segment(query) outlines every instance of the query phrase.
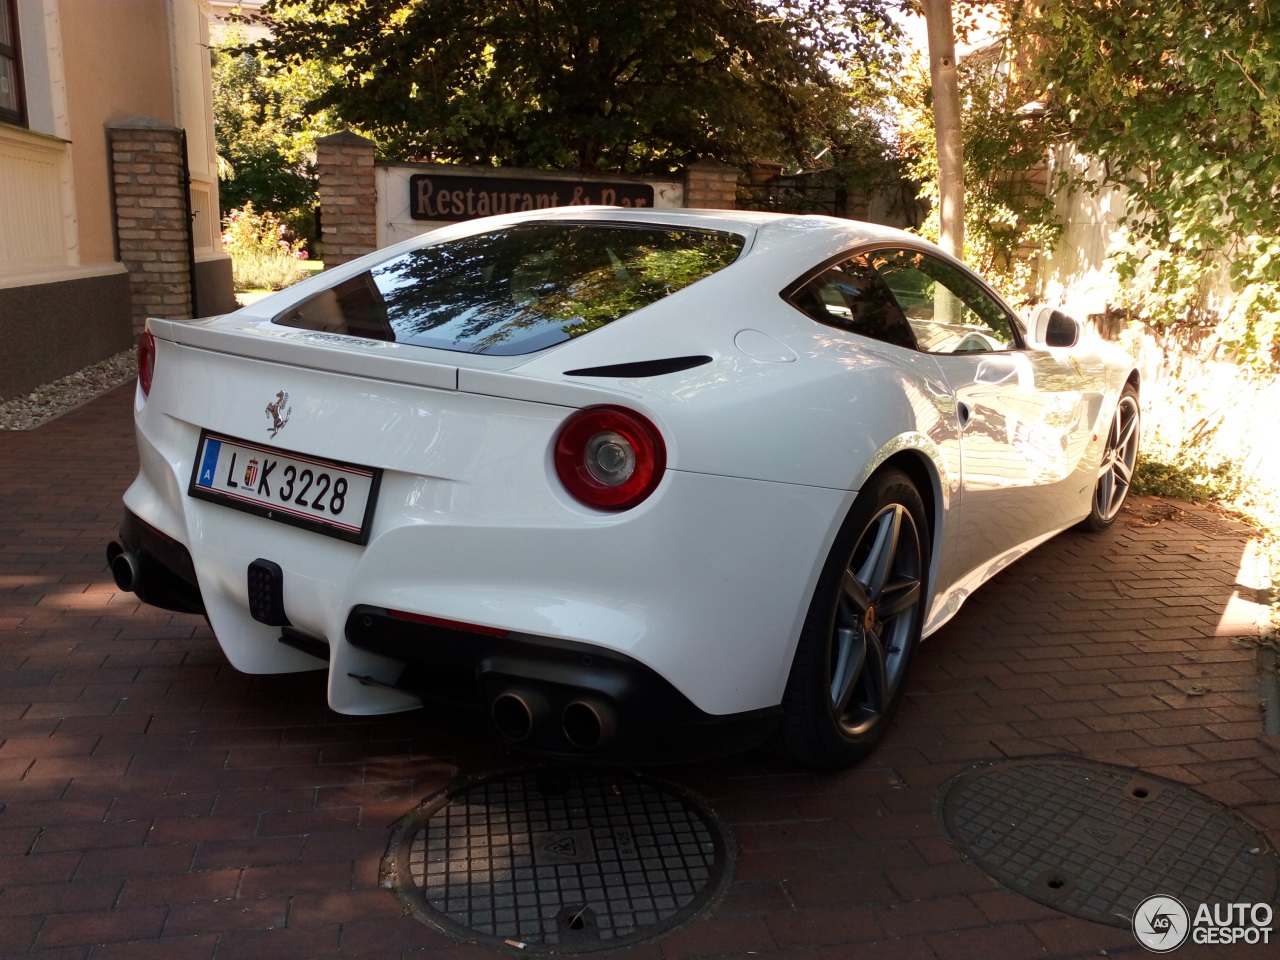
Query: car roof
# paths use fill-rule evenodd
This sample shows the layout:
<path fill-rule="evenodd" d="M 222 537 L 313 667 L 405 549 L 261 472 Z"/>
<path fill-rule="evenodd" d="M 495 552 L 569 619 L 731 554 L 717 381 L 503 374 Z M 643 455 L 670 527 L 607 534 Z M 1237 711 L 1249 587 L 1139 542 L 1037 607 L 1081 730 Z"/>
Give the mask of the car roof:
<path fill-rule="evenodd" d="M 569 206 L 523 212 L 460 222 L 405 241 L 385 253 L 403 250 L 517 224 L 556 221 L 645 224 L 737 232 L 747 240 L 744 254 L 756 251 L 786 249 L 779 261 L 800 264 L 807 258 L 817 260 L 837 251 L 862 243 L 907 244 L 943 253 L 919 237 L 893 227 L 837 217 L 742 210 L 683 208 L 628 208 L 612 206 Z"/>
<path fill-rule="evenodd" d="M 736 230 L 746 234 L 771 227 L 785 225 L 791 229 L 803 224 L 804 230 L 847 239 L 891 240 L 909 236 L 896 228 L 861 221 L 816 214 L 797 214 L 762 211 L 697 208 L 628 208 L 612 206 L 571 206 L 545 209 L 490 220 L 504 219 L 514 223 L 532 220 L 585 220 L 666 224 L 715 229 Z"/>

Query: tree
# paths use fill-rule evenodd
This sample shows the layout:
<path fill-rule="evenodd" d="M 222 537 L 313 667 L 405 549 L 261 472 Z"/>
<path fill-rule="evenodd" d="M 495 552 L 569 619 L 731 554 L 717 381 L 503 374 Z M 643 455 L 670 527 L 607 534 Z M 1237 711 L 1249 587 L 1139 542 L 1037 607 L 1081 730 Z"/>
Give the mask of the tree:
<path fill-rule="evenodd" d="M 965 180 L 959 87 L 951 0 L 920 0 L 926 22 L 938 171 L 939 243 L 942 248 L 958 258 L 964 257 L 965 207 Z"/>
<path fill-rule="evenodd" d="M 1221 321 L 1223 340 L 1234 345 L 1239 358 L 1261 364 L 1279 360 L 1276 332 L 1280 321 L 1280 25 L 1266 0 L 1175 0 L 1137 10 L 1124 0 L 1093 0 L 1084 4 L 1045 0 L 1023 27 L 1058 135 L 1102 162 L 1103 182 L 1126 190 L 1130 212 L 1123 222 L 1126 241 L 1116 253 L 1126 306 L 1156 321 Z M 1216 303 L 1212 291 L 1222 262 L 1236 294 L 1229 313 Z"/>
<path fill-rule="evenodd" d="M 1052 202 L 1045 196 L 1038 173 L 1044 168 L 1052 143 L 1049 129 L 1024 108 L 1036 95 L 1023 73 L 1008 69 L 1012 58 L 1008 38 L 1002 36 L 962 58 L 957 69 L 964 160 L 964 259 L 1015 304 L 1035 295 L 1031 287 L 1034 264 L 1026 252 L 1052 248 L 1062 231 Z M 920 196 L 932 206 L 920 232 L 931 240 L 940 236 L 940 181 L 931 79 L 918 63 L 904 78 L 898 144 L 910 176 L 919 184 Z"/>
<path fill-rule="evenodd" d="M 282 217 L 298 235 L 309 236 L 311 212 L 318 199 L 313 157 L 316 137 L 333 130 L 323 112 L 309 114 L 305 106 L 329 85 L 326 75 L 315 64 L 300 64 L 282 72 L 270 69 L 259 54 L 246 47 L 244 35 L 232 27 L 212 49 L 213 111 L 219 162 L 219 193 L 223 215 L 248 203 Z"/>
<path fill-rule="evenodd" d="M 654 174 L 669 173 L 698 158 L 714 158 L 738 165 L 762 159 L 802 164 L 852 130 L 865 133 L 870 125 L 848 124 L 849 113 L 873 111 L 887 92 L 899 29 L 887 13 L 899 0 L 634 0 L 626 5 L 608 0 L 270 0 L 262 8 L 273 35 L 261 45 L 266 62 L 283 69 L 317 62 L 333 73 L 334 82 L 311 103 L 373 138 L 386 154 L 469 164 L 591 169 Z"/>

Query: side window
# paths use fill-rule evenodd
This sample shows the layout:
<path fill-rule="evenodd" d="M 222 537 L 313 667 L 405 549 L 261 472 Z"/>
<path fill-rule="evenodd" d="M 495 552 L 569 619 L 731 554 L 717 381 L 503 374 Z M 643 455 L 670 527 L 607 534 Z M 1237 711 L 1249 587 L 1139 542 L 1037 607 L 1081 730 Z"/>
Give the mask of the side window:
<path fill-rule="evenodd" d="M 961 270 L 921 252 L 909 250 L 884 250 L 869 254 L 868 258 L 893 294 L 905 315 L 920 349 L 936 354 L 1003 351 L 1017 349 L 1019 345 L 1010 316 L 981 286 Z"/>
<path fill-rule="evenodd" d="M 20 125 L 25 124 L 25 113 L 21 85 L 21 65 L 18 46 L 18 26 L 16 18 L 16 8 L 13 0 L 0 0 L 0 120 Z"/>
<path fill-rule="evenodd" d="M 912 349 L 917 348 L 910 326 L 889 289 L 863 256 L 856 256 L 828 269 L 795 291 L 788 299 L 792 305 L 820 323 L 846 330 L 873 339 Z"/>

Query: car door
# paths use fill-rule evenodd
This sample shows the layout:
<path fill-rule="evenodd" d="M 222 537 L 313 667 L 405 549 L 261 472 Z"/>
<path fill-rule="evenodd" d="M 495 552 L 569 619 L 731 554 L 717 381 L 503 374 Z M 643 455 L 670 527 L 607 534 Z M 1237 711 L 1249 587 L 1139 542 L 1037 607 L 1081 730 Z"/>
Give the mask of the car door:
<path fill-rule="evenodd" d="M 932 355 L 955 398 L 956 449 L 948 452 L 961 463 L 961 503 L 950 551 L 952 570 L 940 571 L 941 582 L 952 582 L 991 561 L 1006 562 L 1021 553 L 1020 548 L 1065 526 L 1080 499 L 1080 485 L 1091 482 L 1079 469 L 1089 438 L 1089 421 L 1080 372 L 1065 352 L 1027 347 L 1012 314 L 975 276 L 957 265 L 918 249 L 880 249 L 867 256 L 903 310 L 919 349 Z"/>

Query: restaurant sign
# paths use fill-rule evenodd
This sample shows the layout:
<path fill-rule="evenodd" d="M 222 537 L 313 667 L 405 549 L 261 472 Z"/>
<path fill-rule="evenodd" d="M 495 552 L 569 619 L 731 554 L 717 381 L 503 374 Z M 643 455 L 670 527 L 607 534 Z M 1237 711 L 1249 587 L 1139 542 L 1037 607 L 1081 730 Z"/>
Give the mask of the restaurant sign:
<path fill-rule="evenodd" d="M 410 213 L 413 220 L 455 222 L 491 215 L 556 207 L 603 204 L 627 207 L 653 207 L 654 191 L 652 186 L 639 183 L 533 179 L 425 174 L 410 176 Z"/>

